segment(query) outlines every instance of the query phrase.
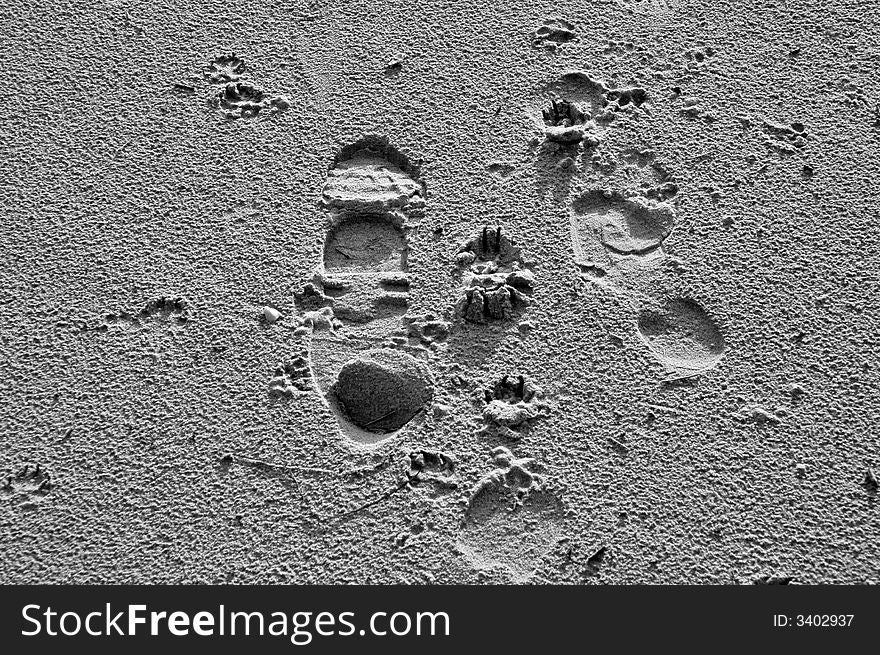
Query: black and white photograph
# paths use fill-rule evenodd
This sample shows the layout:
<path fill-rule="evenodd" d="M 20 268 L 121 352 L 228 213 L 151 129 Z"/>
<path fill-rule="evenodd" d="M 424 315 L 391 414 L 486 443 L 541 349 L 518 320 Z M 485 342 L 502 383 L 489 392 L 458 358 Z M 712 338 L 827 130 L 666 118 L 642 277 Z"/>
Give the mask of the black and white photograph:
<path fill-rule="evenodd" d="M 0 584 L 17 587 L 139 586 L 283 587 L 418 587 L 426 600 L 435 587 L 506 587 L 513 608 L 548 589 L 609 587 L 875 586 L 880 580 L 880 356 L 880 162 L 880 6 L 851 0 L 569 0 L 489 3 L 472 0 L 47 0 L 0 7 L 6 109 L 0 117 Z M 19 634 L 50 629 L 45 607 L 22 611 L 23 596 L 4 620 Z M 150 633 L 150 607 L 119 622 Z M 797 623 L 780 608 L 775 626 Z"/>

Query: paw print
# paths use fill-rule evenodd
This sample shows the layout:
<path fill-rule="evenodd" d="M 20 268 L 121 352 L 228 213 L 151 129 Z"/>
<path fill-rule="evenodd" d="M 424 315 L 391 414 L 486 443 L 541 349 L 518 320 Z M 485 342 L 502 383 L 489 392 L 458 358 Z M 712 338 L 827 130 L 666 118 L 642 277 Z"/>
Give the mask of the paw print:
<path fill-rule="evenodd" d="M 432 348 L 446 340 L 449 334 L 449 323 L 441 318 L 429 313 L 419 316 L 407 316 L 405 319 L 407 331 L 408 342 L 412 345 Z"/>
<path fill-rule="evenodd" d="M 10 496 L 14 500 L 18 501 L 20 505 L 31 505 L 33 500 L 38 499 L 46 495 L 53 489 L 51 474 L 38 464 L 33 467 L 26 465 L 16 474 L 8 477 L 0 486 L 0 493 Z"/>
<path fill-rule="evenodd" d="M 433 495 L 458 489 L 458 484 L 455 478 L 456 459 L 452 456 L 439 451 L 417 450 L 409 453 L 409 471 L 407 476 L 411 486 L 428 485 L 431 489 Z"/>
<path fill-rule="evenodd" d="M 300 393 L 310 392 L 314 389 L 310 365 L 306 356 L 300 355 L 289 362 L 279 366 L 275 371 L 275 375 L 269 383 L 269 395 L 274 398 L 289 399 Z"/>
<path fill-rule="evenodd" d="M 520 309 L 529 305 L 533 291 L 534 276 L 522 259 L 521 250 L 503 234 L 500 226 L 485 226 L 481 235 L 470 240 L 461 248 L 457 256 L 457 263 L 464 279 L 464 287 L 460 298 L 456 305 L 456 314 L 466 321 L 474 323 L 485 323 L 489 321 L 512 318 Z"/>
<path fill-rule="evenodd" d="M 687 70 L 693 72 L 697 72 L 701 70 L 709 59 L 715 54 L 715 50 L 711 47 L 706 47 L 702 48 L 696 48 L 690 49 L 685 52 L 686 63 L 685 65 Z"/>
<path fill-rule="evenodd" d="M 484 391 L 486 405 L 482 413 L 486 424 L 478 433 L 498 435 L 511 440 L 518 440 L 522 437 L 521 430 L 529 422 L 539 417 L 546 415 L 548 408 L 543 399 L 543 389 L 521 374 L 515 377 L 505 375 L 494 385 L 493 389 Z"/>
<path fill-rule="evenodd" d="M 545 137 L 549 140 L 565 144 L 576 144 L 584 140 L 590 132 L 591 122 L 591 117 L 575 102 L 564 99 L 555 93 L 550 92 L 550 106 L 542 110 L 545 127 Z"/>
<path fill-rule="evenodd" d="M 219 111 L 225 117 L 231 119 L 257 117 L 261 111 L 278 112 L 289 108 L 289 101 L 282 96 L 269 97 L 264 91 L 247 82 L 235 81 L 226 83 L 211 99 L 211 105 Z"/>
<path fill-rule="evenodd" d="M 229 53 L 219 55 L 212 60 L 206 69 L 205 73 L 211 84 L 224 84 L 230 82 L 237 81 L 246 70 L 246 65 L 244 60 L 233 53 Z"/>
<path fill-rule="evenodd" d="M 224 54 L 215 58 L 206 68 L 205 73 L 214 89 L 207 103 L 227 119 L 253 119 L 266 114 L 272 115 L 290 108 L 290 101 L 284 96 L 278 95 L 272 96 L 252 83 L 240 80 L 246 69 L 244 60 L 233 54 Z"/>

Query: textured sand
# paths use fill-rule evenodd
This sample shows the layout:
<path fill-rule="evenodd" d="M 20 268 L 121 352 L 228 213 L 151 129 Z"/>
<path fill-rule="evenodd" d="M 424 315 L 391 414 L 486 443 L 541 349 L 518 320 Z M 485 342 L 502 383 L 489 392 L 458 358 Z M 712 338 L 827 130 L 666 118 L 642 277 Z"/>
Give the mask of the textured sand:
<path fill-rule="evenodd" d="M 0 227 L 0 582 L 361 582 L 748 583 L 765 580 L 837 583 L 880 582 L 878 472 L 878 199 L 878 11 L 852 2 L 543 1 L 494 8 L 484 2 L 330 2 L 44 3 L 8 6 L 0 12 L 6 109 L 0 118 L 3 218 Z M 375 347 L 397 349 L 423 361 L 434 381 L 431 401 L 397 433 L 353 429 L 330 389 L 340 368 Z M 359 248 L 360 221 L 387 220 L 381 236 Z M 367 134 L 388 139 L 386 151 L 359 151 Z"/>

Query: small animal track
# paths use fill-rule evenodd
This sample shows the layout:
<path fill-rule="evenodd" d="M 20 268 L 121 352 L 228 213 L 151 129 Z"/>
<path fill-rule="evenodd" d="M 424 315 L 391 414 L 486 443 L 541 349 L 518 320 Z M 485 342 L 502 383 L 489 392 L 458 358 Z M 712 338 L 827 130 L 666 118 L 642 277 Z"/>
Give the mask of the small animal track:
<path fill-rule="evenodd" d="M 605 112 L 617 113 L 625 110 L 628 108 L 640 108 L 646 101 L 647 97 L 647 93 L 645 89 L 640 87 L 628 87 L 624 88 L 614 88 L 605 90 L 604 95 L 606 101 L 604 107 Z"/>
<path fill-rule="evenodd" d="M 603 148 L 597 148 L 590 157 L 590 162 L 593 167 L 605 175 L 610 175 L 618 168 L 619 162 L 614 153 Z"/>
<path fill-rule="evenodd" d="M 655 356 L 667 368 L 672 378 L 698 375 L 714 367 L 721 359 L 725 350 L 725 340 L 718 326 L 699 304 L 683 297 L 668 301 L 658 308 L 643 309 L 638 319 L 638 332 Z"/>
<path fill-rule="evenodd" d="M 709 111 L 699 98 L 691 96 L 682 99 L 681 107 L 679 111 L 682 115 L 709 123 L 715 122 L 717 118 L 714 114 Z"/>
<path fill-rule="evenodd" d="M 764 120 L 763 123 L 764 141 L 767 146 L 780 152 L 789 154 L 794 153 L 803 148 L 807 144 L 808 135 L 803 124 L 799 123 L 794 123 L 786 125 L 774 123 Z"/>
<path fill-rule="evenodd" d="M 498 178 L 507 178 L 514 172 L 515 168 L 513 165 L 505 162 L 497 161 L 493 161 L 486 166 L 489 173 Z"/>
<path fill-rule="evenodd" d="M 0 487 L 0 494 L 7 496 L 14 502 L 18 503 L 21 508 L 35 508 L 35 502 L 51 492 L 53 486 L 51 474 L 39 464 L 33 467 L 26 465 L 16 474 L 7 477 Z"/>
<path fill-rule="evenodd" d="M 433 314 L 429 313 L 422 316 L 416 317 L 406 316 L 405 320 L 407 328 L 408 343 L 414 346 L 421 346 L 431 348 L 444 341 L 448 338 L 449 332 L 449 323 L 445 320 Z"/>
<path fill-rule="evenodd" d="M 121 311 L 105 315 L 105 326 L 124 325 L 139 327 L 145 326 L 151 323 L 184 325 L 190 320 L 187 301 L 180 297 L 162 297 L 147 302 L 138 312 Z"/>
<path fill-rule="evenodd" d="M 140 310 L 140 315 L 145 318 L 158 317 L 168 318 L 170 317 L 183 318 L 184 323 L 187 310 L 187 302 L 180 297 L 171 298 L 165 297 L 160 298 L 150 301 Z"/>
<path fill-rule="evenodd" d="M 279 366 L 269 384 L 269 396 L 274 398 L 289 399 L 298 394 L 312 391 L 314 387 L 308 356 L 298 355 L 291 361 Z"/>
<path fill-rule="evenodd" d="M 610 253 L 621 256 L 644 256 L 660 249 L 664 240 L 670 233 L 674 224 L 675 213 L 673 207 L 666 203 L 658 203 L 640 197 L 626 198 L 621 193 L 593 191 L 583 195 L 572 204 L 573 216 L 573 235 L 575 242 L 575 249 L 581 264 L 590 265 L 594 258 L 591 244 L 598 242 Z"/>
<path fill-rule="evenodd" d="M 249 83 L 238 81 L 226 83 L 211 99 L 211 105 L 221 113 L 227 119 L 243 119 L 256 118 L 262 112 L 276 113 L 289 108 L 289 101 L 281 96 L 270 96 L 260 89 Z"/>
<path fill-rule="evenodd" d="M 295 336 L 303 336 L 315 331 L 340 329 L 343 325 L 334 315 L 332 307 L 327 306 L 333 299 L 323 295 L 313 284 L 307 283 L 302 292 L 295 293 L 295 297 L 298 304 L 303 311 L 303 315 L 298 321 L 298 326 L 294 332 Z"/>
<path fill-rule="evenodd" d="M 416 450 L 409 453 L 409 467 L 408 478 L 412 486 L 417 487 L 428 488 L 431 495 L 435 496 L 456 490 L 458 486 L 455 475 L 455 470 L 457 463 L 455 458 L 440 451 Z"/>
<path fill-rule="evenodd" d="M 456 305 L 456 314 L 467 322 L 484 323 L 489 321 L 513 318 L 523 308 L 530 305 L 534 278 L 529 265 L 524 262 L 520 249 L 504 234 L 500 226 L 485 226 L 480 234 L 463 245 L 459 251 L 456 259 L 459 272 L 463 278 L 463 291 Z"/>
<path fill-rule="evenodd" d="M 563 19 L 553 19 L 545 20 L 542 24 L 535 32 L 534 37 L 532 42 L 534 47 L 550 49 L 555 52 L 561 45 L 575 40 L 577 36 L 575 25 Z"/>
<path fill-rule="evenodd" d="M 502 567 L 516 583 L 524 582 L 531 576 L 541 559 L 562 535 L 564 515 L 562 501 L 547 488 L 539 467 L 532 458 L 516 458 L 507 448 L 499 447 L 492 451 L 495 469 L 475 486 L 470 495 L 463 522 L 459 546 L 469 560 L 479 568 Z"/>
<path fill-rule="evenodd" d="M 865 88 L 846 77 L 840 79 L 835 83 L 835 87 L 841 92 L 840 100 L 846 105 L 851 108 L 869 108 L 873 105 L 870 98 L 865 92 Z"/>
<path fill-rule="evenodd" d="M 689 49 L 685 53 L 686 65 L 686 69 L 691 72 L 700 72 L 714 55 L 716 51 L 711 47 Z"/>
<path fill-rule="evenodd" d="M 210 62 L 205 71 L 205 74 L 211 84 L 224 84 L 230 82 L 237 81 L 246 70 L 246 65 L 244 60 L 233 53 L 228 53 L 217 56 Z"/>
<path fill-rule="evenodd" d="M 510 376 L 504 375 L 491 390 L 484 390 L 484 398 L 486 405 L 482 412 L 486 424 L 478 433 L 484 435 L 496 435 L 511 440 L 518 440 L 522 437 L 521 430 L 526 424 L 539 417 L 546 415 L 548 408 L 543 399 L 543 389 L 524 376 Z"/>
<path fill-rule="evenodd" d="M 645 89 L 640 87 L 611 87 L 603 81 L 590 75 L 584 71 L 576 70 L 564 73 L 555 84 L 553 88 L 581 105 L 588 110 L 591 117 L 598 121 L 612 121 L 617 113 L 638 110 L 647 102 L 647 93 Z"/>
<path fill-rule="evenodd" d="M 212 86 L 212 91 L 207 103 L 227 119 L 252 119 L 267 115 L 274 115 L 289 108 L 290 104 L 286 96 L 270 95 L 252 83 L 240 80 L 246 69 L 244 60 L 233 54 L 222 54 L 211 61 L 204 72 Z"/>

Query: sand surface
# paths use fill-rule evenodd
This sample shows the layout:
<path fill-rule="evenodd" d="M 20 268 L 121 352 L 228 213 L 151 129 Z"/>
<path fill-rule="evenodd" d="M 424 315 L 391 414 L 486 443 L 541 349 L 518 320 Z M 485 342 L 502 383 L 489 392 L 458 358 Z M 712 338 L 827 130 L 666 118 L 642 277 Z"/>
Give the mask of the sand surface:
<path fill-rule="evenodd" d="M 0 13 L 6 109 L 0 120 L 0 372 L 0 582 L 421 583 L 851 583 L 880 581 L 878 291 L 880 88 L 877 8 L 853 2 L 538 1 L 503 5 L 481 2 L 49 2 L 7 5 Z"/>

